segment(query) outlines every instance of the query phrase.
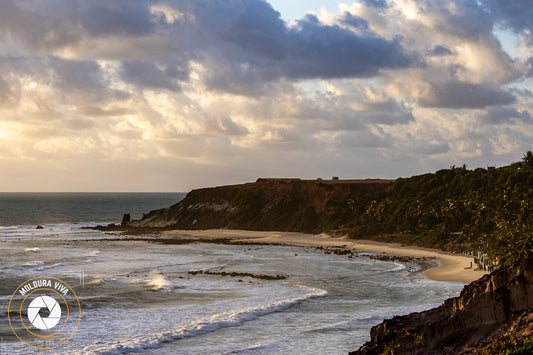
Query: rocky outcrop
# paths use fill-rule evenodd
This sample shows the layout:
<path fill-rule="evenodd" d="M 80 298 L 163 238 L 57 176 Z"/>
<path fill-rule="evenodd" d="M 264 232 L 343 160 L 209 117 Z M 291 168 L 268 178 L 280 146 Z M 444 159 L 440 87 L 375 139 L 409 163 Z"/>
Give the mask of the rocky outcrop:
<path fill-rule="evenodd" d="M 493 346 L 504 339 L 519 340 L 533 335 L 533 251 L 522 256 L 513 266 L 498 270 L 466 286 L 458 297 L 449 299 L 440 307 L 424 312 L 395 317 L 372 328 L 370 341 L 352 354 L 472 354 Z"/>
<path fill-rule="evenodd" d="M 129 225 L 129 224 L 131 220 L 131 218 L 130 213 L 125 213 L 123 216 L 121 223 L 121 226 L 125 226 Z"/>
<path fill-rule="evenodd" d="M 345 199 L 356 191 L 387 190 L 392 186 L 393 180 L 326 180 L 272 179 L 261 179 L 254 183 L 218 187 L 193 190 L 179 203 L 167 208 L 151 211 L 140 220 L 130 222 L 127 227 L 134 228 L 201 229 L 220 228 L 309 232 L 321 232 L 341 213 L 346 213 Z"/>

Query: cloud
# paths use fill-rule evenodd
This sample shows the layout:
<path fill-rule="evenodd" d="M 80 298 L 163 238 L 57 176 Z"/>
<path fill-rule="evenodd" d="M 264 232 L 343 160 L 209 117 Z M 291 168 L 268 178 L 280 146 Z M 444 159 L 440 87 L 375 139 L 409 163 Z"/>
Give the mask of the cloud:
<path fill-rule="evenodd" d="M 52 0 L 46 4 L 39 2 L 21 2 L 9 0 L 0 1 L 0 24 L 1 38 L 5 38 L 8 36 L 20 41 L 28 47 L 35 50 L 42 51 L 59 48 L 78 42 L 84 36 L 77 21 L 72 21 L 68 13 L 71 4 Z"/>
<path fill-rule="evenodd" d="M 460 109 L 467 109 L 484 108 L 488 106 L 505 105 L 510 104 L 516 101 L 514 95 L 507 91 L 501 89 L 483 85 L 466 83 L 457 81 L 450 81 L 442 84 L 433 84 L 429 92 L 423 97 L 419 99 L 420 104 L 425 107 L 449 108 Z"/>
<path fill-rule="evenodd" d="M 12 107 L 16 106 L 19 102 L 20 98 L 20 94 L 17 85 L 13 85 L 7 82 L 0 76 L 0 107 L 4 108 L 8 107 Z"/>
<path fill-rule="evenodd" d="M 336 142 L 339 148 L 379 148 L 390 147 L 390 137 L 376 135 L 376 134 L 369 131 L 362 131 L 358 132 L 350 132 L 342 133 L 336 137 Z"/>
<path fill-rule="evenodd" d="M 252 0 L 244 2 L 221 1 L 217 2 L 204 2 L 196 8 L 196 25 L 212 34 L 220 45 L 214 46 L 209 43 L 202 43 L 202 47 L 191 48 L 209 64 L 209 68 L 217 68 L 216 72 L 209 70 L 209 84 L 219 90 L 225 82 L 230 82 L 229 87 L 244 86 L 244 93 L 251 84 L 280 80 L 284 78 L 295 80 L 318 78 L 373 77 L 383 69 L 405 68 L 418 63 L 415 55 L 405 53 L 399 39 L 387 40 L 368 30 L 360 34 L 336 25 L 327 25 L 321 22 L 312 14 L 298 21 L 296 25 L 288 27 L 281 19 L 280 14 L 264 1 Z M 352 16 L 348 19 L 353 24 L 357 19 Z"/>
<path fill-rule="evenodd" d="M 453 55 L 452 51 L 444 46 L 438 45 L 437 45 L 431 49 L 428 53 L 429 56 L 438 56 L 436 57 L 443 56 Z"/>
<path fill-rule="evenodd" d="M 533 8 L 530 0 L 515 0 L 511 1 L 501 0 L 484 0 L 483 2 L 491 11 L 497 20 L 505 27 L 510 29 L 519 34 L 523 35 L 528 45 L 533 47 L 533 23 L 531 20 L 533 17 Z"/>
<path fill-rule="evenodd" d="M 232 136 L 238 136 L 247 135 L 249 132 L 247 128 L 239 125 L 229 116 L 227 116 L 217 119 L 211 119 L 207 120 L 206 125 L 206 129 L 208 133 L 215 134 L 219 134 L 221 133 L 225 135 Z"/>
<path fill-rule="evenodd" d="M 405 54 L 398 38 L 389 41 L 374 34 L 357 35 L 339 26 L 329 26 L 321 24 L 316 17 L 309 15 L 304 19 L 298 22 L 298 26 L 290 30 L 289 34 L 290 44 L 289 59 L 285 64 L 285 75 L 290 78 L 318 78 L 361 77 L 371 77 L 377 75 L 381 69 L 405 68 L 417 63 L 415 58 Z"/>
<path fill-rule="evenodd" d="M 111 35 L 142 36 L 151 34 L 156 29 L 156 23 L 152 19 L 150 4 L 144 1 L 134 0 L 125 1 L 121 0 L 111 2 L 103 0 L 90 1 L 92 2 L 80 1 L 76 5 L 80 6 L 78 11 L 73 10 L 79 19 L 83 27 L 90 36 L 103 37 Z"/>
<path fill-rule="evenodd" d="M 180 91 L 180 86 L 177 80 L 185 80 L 188 76 L 188 72 L 175 65 L 166 65 L 162 68 L 152 61 L 125 61 L 122 63 L 121 78 L 126 82 L 132 83 L 141 89 L 147 88 L 156 89 L 165 89 L 173 91 Z"/>
<path fill-rule="evenodd" d="M 526 40 L 532 31 L 527 1 L 506 2 L 498 0 L 465 1 L 461 0 L 367 0 L 339 5 L 339 13 L 318 12 L 287 23 L 266 0 L 138 0 L 94 1 L 72 0 L 27 1 L 0 0 L 0 138 L 1 156 L 20 159 L 20 171 L 35 171 L 42 167 L 38 159 L 46 159 L 54 169 L 47 170 L 50 184 L 56 184 L 55 167 L 65 165 L 74 178 L 81 165 L 96 175 L 99 168 L 123 164 L 129 171 L 148 169 L 142 179 L 130 174 L 135 190 L 157 181 L 165 184 L 160 189 L 179 189 L 246 180 L 275 175 L 311 177 L 336 175 L 354 177 L 411 175 L 453 165 L 504 162 L 516 151 L 517 160 L 531 146 L 533 103 L 529 78 L 533 72 L 533 54 Z M 116 169 L 100 182 L 121 179 L 121 169 Z M 510 37 L 523 40 L 519 46 L 503 41 Z M 178 174 L 183 184 L 176 187 Z M 3 187 L 11 183 L 0 178 Z"/>
<path fill-rule="evenodd" d="M 530 111 L 524 110 L 520 111 L 514 108 L 506 107 L 495 107 L 497 108 L 492 108 L 485 113 L 482 117 L 487 123 L 494 124 L 514 124 L 518 122 L 524 122 L 533 123 L 533 118 L 529 112 Z"/>
<path fill-rule="evenodd" d="M 382 9 L 388 7 L 389 5 L 387 0 L 362 0 L 361 2 L 368 6 L 379 9 Z"/>
<path fill-rule="evenodd" d="M 47 58 L 50 66 L 54 73 L 54 79 L 59 90 L 66 92 L 81 91 L 89 93 L 99 93 L 107 88 L 107 84 L 101 70 L 99 64 L 95 61 L 66 60 L 61 58 L 51 56 Z"/>

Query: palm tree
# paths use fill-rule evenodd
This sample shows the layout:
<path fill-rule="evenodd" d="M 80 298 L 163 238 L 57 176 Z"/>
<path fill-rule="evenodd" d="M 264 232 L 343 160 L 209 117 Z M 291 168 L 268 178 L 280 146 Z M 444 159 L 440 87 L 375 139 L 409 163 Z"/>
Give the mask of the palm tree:
<path fill-rule="evenodd" d="M 533 168 L 533 153 L 532 151 L 528 151 L 523 157 L 523 162 L 524 166 Z"/>

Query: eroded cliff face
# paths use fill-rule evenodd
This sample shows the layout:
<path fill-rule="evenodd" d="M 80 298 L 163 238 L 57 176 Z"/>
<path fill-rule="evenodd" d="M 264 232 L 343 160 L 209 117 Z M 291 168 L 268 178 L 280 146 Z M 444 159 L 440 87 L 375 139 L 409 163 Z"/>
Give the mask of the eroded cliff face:
<path fill-rule="evenodd" d="M 395 317 L 372 328 L 370 341 L 353 354 L 474 354 L 497 343 L 508 337 L 514 340 L 520 340 L 533 334 L 533 252 L 529 252 L 521 258 L 511 267 L 500 269 L 466 286 L 458 297 L 447 300 L 442 306 L 424 312 Z"/>
<path fill-rule="evenodd" d="M 392 180 L 328 181 L 309 181 L 293 179 L 266 179 L 254 183 L 193 190 L 179 203 L 168 208 L 152 211 L 144 216 L 141 221 L 131 221 L 128 226 L 135 227 L 184 229 L 204 229 L 217 228 L 311 232 L 320 232 L 340 213 L 345 210 L 344 198 L 357 191 L 363 189 L 385 190 L 392 186 Z"/>

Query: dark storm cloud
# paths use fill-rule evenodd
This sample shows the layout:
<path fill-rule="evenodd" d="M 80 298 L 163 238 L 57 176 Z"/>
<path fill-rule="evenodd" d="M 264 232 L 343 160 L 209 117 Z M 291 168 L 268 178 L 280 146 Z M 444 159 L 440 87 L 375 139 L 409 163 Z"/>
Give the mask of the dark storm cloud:
<path fill-rule="evenodd" d="M 50 56 L 48 59 L 51 67 L 55 73 L 56 85 L 64 92 L 80 91 L 97 93 L 104 90 L 107 86 L 107 84 L 103 78 L 100 66 L 94 61 L 90 61 L 68 60 Z"/>
<path fill-rule="evenodd" d="M 50 78 L 53 84 L 62 94 L 61 98 L 76 105 L 86 105 L 87 102 L 93 102 L 103 103 L 111 101 L 119 101 L 124 100 L 130 97 L 128 93 L 110 88 L 110 83 L 99 64 L 95 61 L 87 60 L 71 60 L 50 56 L 46 58 L 47 65 L 52 69 L 53 73 Z M 42 71 L 44 69 L 38 68 Z"/>
<path fill-rule="evenodd" d="M 488 7 L 495 17 L 498 22 L 517 33 L 523 34 L 528 45 L 533 45 L 533 3 L 529 0 L 484 0 L 485 5 Z"/>
<path fill-rule="evenodd" d="M 388 6 L 388 1 L 386 0 L 362 0 L 361 2 L 367 6 L 379 9 L 387 8 Z"/>
<path fill-rule="evenodd" d="M 444 33 L 450 33 L 460 38 L 474 40 L 478 40 L 487 37 L 491 37 L 494 23 L 493 17 L 489 15 L 485 7 L 475 1 L 463 0 L 445 1 L 427 2 L 426 7 L 426 11 L 433 12 L 439 15 L 439 22 L 438 31 Z M 449 6 L 452 2 L 455 6 Z"/>
<path fill-rule="evenodd" d="M 288 47 L 288 30 L 279 12 L 275 11 L 267 2 L 259 0 L 235 1 L 227 0 L 202 2 L 203 6 L 196 7 L 198 24 L 202 29 L 206 29 L 218 39 L 236 45 L 250 55 L 265 57 L 275 60 L 280 60 L 286 58 Z"/>
<path fill-rule="evenodd" d="M 77 22 L 71 22 L 64 8 L 59 8 L 55 11 L 58 6 L 56 1 L 47 2 L 47 7 L 39 9 L 42 3 L 29 3 L 4 0 L 0 2 L 0 38 L 8 36 L 23 43 L 27 46 L 33 49 L 43 50 L 63 47 L 64 46 L 75 43 L 82 38 L 82 32 Z M 64 4 L 65 8 L 69 8 L 68 4 Z"/>
<path fill-rule="evenodd" d="M 127 1 L 123 0 L 113 1 L 98 0 L 94 1 L 81 1 L 49 0 L 45 2 L 33 1 L 24 2 L 9 0 L 2 0 L 0 4 L 0 29 L 3 34 L 8 34 L 20 41 L 30 49 L 47 51 L 79 44 L 80 41 L 86 38 L 99 38 L 113 35 L 128 36 L 132 37 L 149 35 L 156 27 L 156 18 L 150 13 L 150 3 L 145 1 Z"/>
<path fill-rule="evenodd" d="M 519 111 L 514 108 L 506 107 L 499 107 L 488 110 L 482 118 L 487 122 L 491 124 L 497 124 L 516 123 L 517 121 L 533 123 L 533 119 L 531 115 L 527 110 Z"/>
<path fill-rule="evenodd" d="M 429 57 L 430 56 L 446 56 L 451 55 L 453 54 L 451 50 L 444 46 L 438 45 L 437 45 L 432 49 L 428 52 Z"/>
<path fill-rule="evenodd" d="M 79 3 L 81 7 L 79 14 L 79 18 L 83 26 L 91 36 L 123 35 L 134 36 L 141 36 L 150 34 L 155 29 L 155 24 L 151 19 L 150 3 L 145 1 L 125 1 L 123 0 L 115 1 L 100 0 L 96 1 L 92 0 Z"/>
<path fill-rule="evenodd" d="M 342 23 L 360 31 L 370 31 L 369 29 L 369 25 L 368 21 L 359 17 L 355 16 L 348 12 L 345 12 L 342 17 L 341 20 Z"/>
<path fill-rule="evenodd" d="M 187 79 L 188 75 L 187 71 L 181 69 L 175 65 L 165 65 L 165 68 L 161 68 L 152 62 L 150 61 L 126 61 L 122 63 L 121 78 L 126 82 L 132 83 L 140 88 L 154 88 L 167 89 L 173 91 L 180 91 L 180 84 L 176 81 Z"/>
<path fill-rule="evenodd" d="M 516 99 L 510 92 L 489 86 L 485 86 L 480 84 L 473 84 L 455 81 L 451 81 L 443 84 L 434 84 L 428 94 L 419 100 L 421 105 L 427 107 L 463 109 L 469 109 L 482 108 L 491 106 L 512 104 Z"/>
<path fill-rule="evenodd" d="M 314 78 L 369 77 L 377 75 L 381 69 L 390 68 L 405 68 L 413 64 L 414 59 L 404 54 L 398 39 L 388 41 L 374 34 L 357 35 L 352 32 L 338 26 L 323 25 L 314 15 L 309 15 L 304 19 L 298 22 L 298 26 L 289 30 L 289 40 L 290 44 L 289 57 L 285 64 L 285 76 L 293 78 Z"/>
<path fill-rule="evenodd" d="M 327 25 L 310 15 L 302 19 L 294 26 L 288 26 L 270 4 L 263 0 L 236 0 L 200 1 L 196 0 L 156 2 L 136 1 L 69 1 L 52 0 L 45 2 L 20 2 L 0 1 L 0 28 L 30 49 L 48 52 L 67 47 L 75 52 L 80 43 L 95 43 L 103 38 L 116 37 L 140 38 L 150 36 L 167 39 L 169 46 L 160 48 L 170 57 L 178 55 L 185 61 L 198 61 L 208 67 L 207 81 L 213 88 L 245 92 L 252 87 L 286 78 L 293 79 L 336 78 L 365 78 L 375 76 L 383 69 L 406 68 L 418 62 L 413 55 L 405 53 L 399 39 L 388 40 L 369 30 L 367 21 L 352 15 L 346 15 L 345 21 L 358 29 L 354 32 L 336 25 Z M 135 85 L 179 90 L 179 85 L 163 76 L 174 78 L 172 72 L 156 67 L 154 62 L 128 62 L 123 65 L 122 77 Z M 162 13 L 152 11 L 151 6 L 160 4 L 194 14 L 191 21 L 176 20 L 173 24 L 167 23 Z M 117 57 L 112 46 L 108 48 L 111 57 Z M 88 68 L 91 74 L 95 68 Z M 136 51 L 140 48 L 130 48 Z"/>
<path fill-rule="evenodd" d="M 407 68 L 416 62 L 414 57 L 405 53 L 399 39 L 387 40 L 366 29 L 363 34 L 358 34 L 336 25 L 324 25 L 314 15 L 309 15 L 297 22 L 296 26 L 290 28 L 281 19 L 280 14 L 264 1 L 257 0 L 241 1 L 227 1 L 205 2 L 196 8 L 198 24 L 201 28 L 206 29 L 221 42 L 218 47 L 194 48 L 215 63 L 220 62 L 226 71 L 212 73 L 211 83 L 227 82 L 230 77 L 235 81 L 246 83 L 261 81 L 274 81 L 283 77 L 294 79 L 364 77 L 376 76 L 381 69 Z M 366 21 L 350 15 L 344 19 L 352 24 L 364 28 Z M 229 46 L 224 46 L 223 42 L 227 42 Z"/>

